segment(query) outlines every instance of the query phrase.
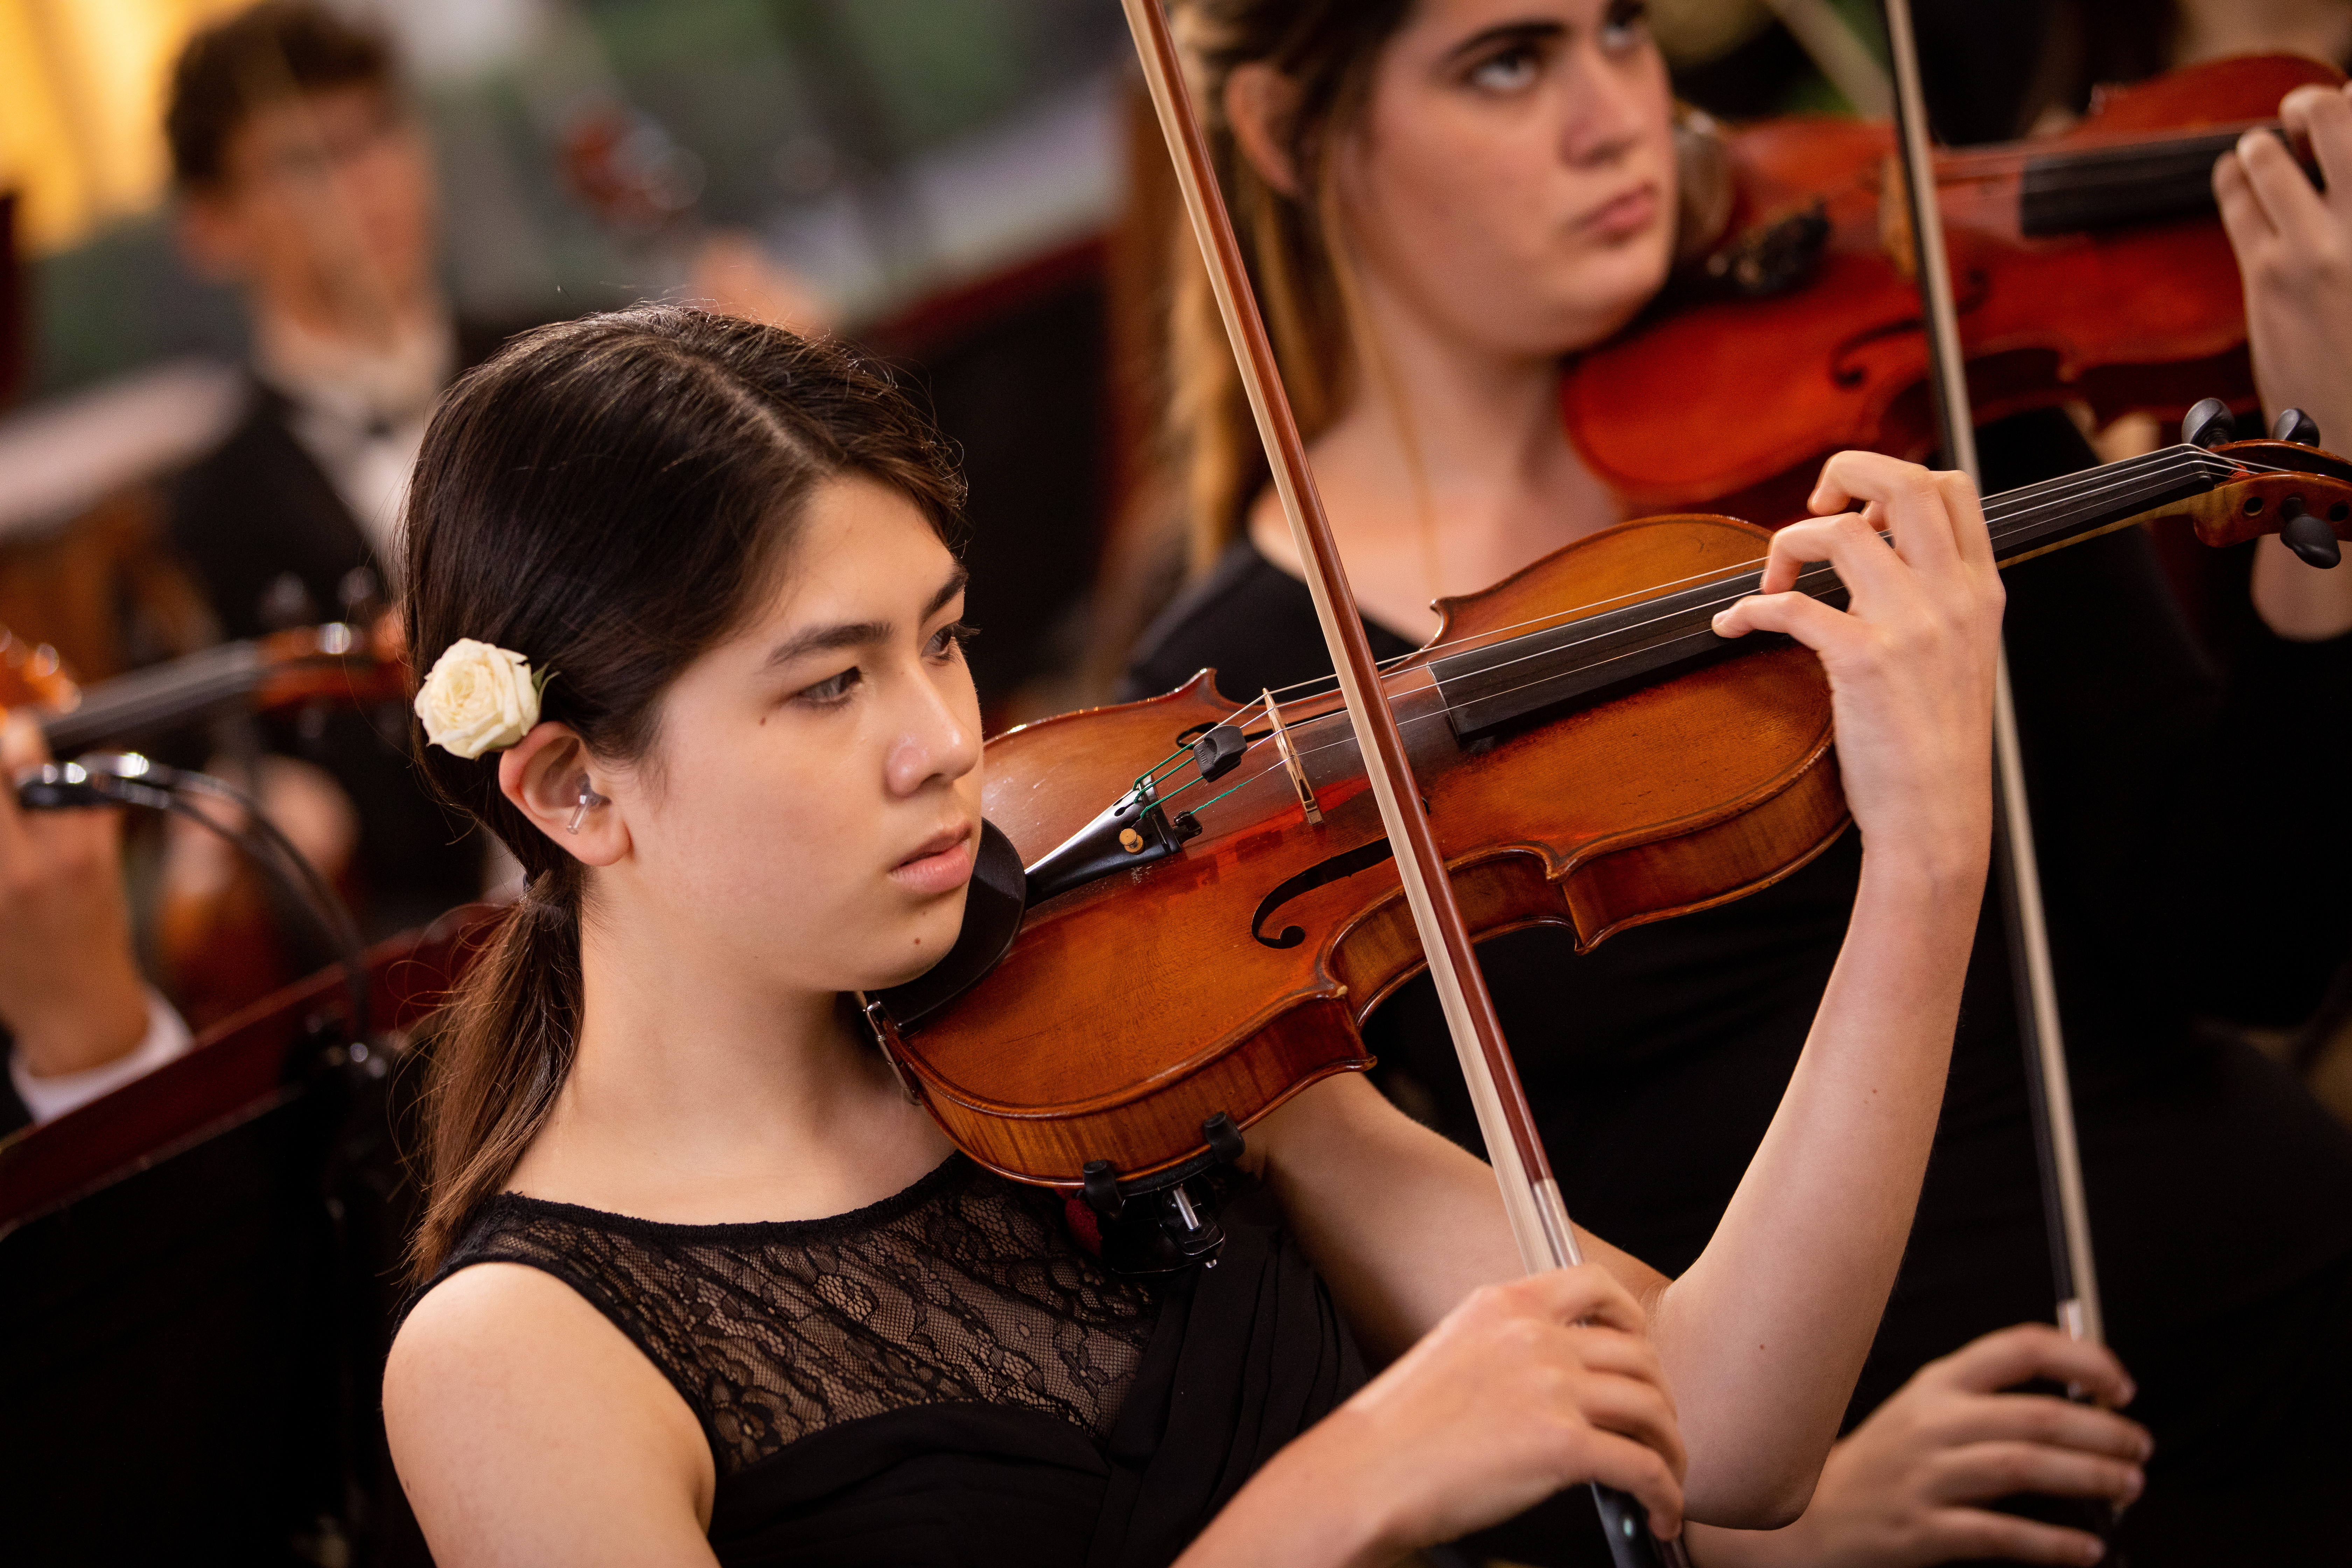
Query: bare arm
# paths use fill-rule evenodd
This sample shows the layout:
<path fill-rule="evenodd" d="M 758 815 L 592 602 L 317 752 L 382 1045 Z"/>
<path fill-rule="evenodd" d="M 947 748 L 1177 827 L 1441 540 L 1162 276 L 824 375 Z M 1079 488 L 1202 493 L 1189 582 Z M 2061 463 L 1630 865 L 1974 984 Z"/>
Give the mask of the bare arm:
<path fill-rule="evenodd" d="M 1974 494 L 1965 481 L 1866 454 L 1843 454 L 1827 468 L 1817 508 L 1865 500 L 1870 511 L 1794 525 L 1777 537 L 1764 593 L 1725 613 L 1720 630 L 1787 630 L 1821 652 L 1835 698 L 1841 765 L 1866 853 L 1848 940 L 1778 1114 L 1706 1253 L 1674 1282 L 1597 1241 L 1589 1251 L 1645 1303 L 1690 1455 L 1689 1507 L 1694 1516 L 1740 1524 L 1782 1523 L 1801 1512 L 1874 1335 L 1906 1241 L 1937 1115 L 1989 845 L 1990 665 L 2002 598 Z M 1471 1288 L 1520 1270 L 1490 1173 L 1381 1104 L 1365 1084 L 1320 1087 L 1260 1125 L 1267 1177 L 1369 1351 L 1392 1355 Z M 1850 614 L 1782 591 L 1805 559 L 1832 559 L 1853 593 Z M 1892 526 L 1898 548 L 1887 551 L 1874 530 Z"/>
<path fill-rule="evenodd" d="M 717 1562 L 705 1537 L 715 1482 L 709 1445 L 683 1399 L 623 1334 L 559 1279 L 520 1265 L 482 1264 L 457 1273 L 427 1295 L 403 1327 L 386 1369 L 383 1406 L 394 1464 L 437 1563 L 448 1568 L 548 1564 L 709 1568 Z"/>
<path fill-rule="evenodd" d="M 1762 593 L 1724 612 L 1718 630 L 1785 630 L 1819 651 L 1832 687 L 1842 775 L 1864 847 L 1864 867 L 1845 942 L 1782 1102 L 1706 1251 L 1666 1291 L 1652 1327 L 1685 1409 L 1685 1436 L 1710 1510 L 1782 1523 L 1801 1512 L 1874 1337 L 1906 1245 L 1936 1127 L 1990 846 L 1990 691 L 2003 595 L 1973 487 L 1960 475 L 1934 476 L 1880 456 L 1847 453 L 1832 459 L 1812 499 L 1816 510 L 1863 500 L 1868 510 L 1793 525 L 1776 536 Z M 1776 589 L 1793 581 L 1799 560 L 1829 558 L 1853 595 L 1851 615 Z M 1875 536 L 1891 527 L 1892 552 Z"/>

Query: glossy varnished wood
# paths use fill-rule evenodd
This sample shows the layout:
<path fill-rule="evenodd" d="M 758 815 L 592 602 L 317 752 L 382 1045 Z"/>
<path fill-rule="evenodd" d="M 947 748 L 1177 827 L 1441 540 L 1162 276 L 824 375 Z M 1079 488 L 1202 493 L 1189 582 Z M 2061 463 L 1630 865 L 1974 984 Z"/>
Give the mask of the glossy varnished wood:
<path fill-rule="evenodd" d="M 1424 962 L 1392 863 L 1381 863 L 1290 898 L 1264 924 L 1268 934 L 1297 925 L 1306 939 L 1288 948 L 1260 939 L 1259 904 L 1290 879 L 1383 838 L 1380 817 L 1328 698 L 1288 706 L 1326 819 L 1310 828 L 1265 743 L 1216 788 L 1239 787 L 1201 812 L 1202 834 L 1175 857 L 1078 889 L 1032 911 L 1013 953 L 948 1016 L 906 1040 L 907 1061 L 934 1112 L 968 1152 L 1013 1176 L 1073 1187 L 1087 1160 L 1106 1159 L 1125 1177 L 1167 1168 L 1201 1149 L 1201 1121 L 1222 1110 L 1244 1128 L 1309 1082 L 1368 1066 L 1357 1023 Z M 1418 656 L 1387 678 L 1460 903 L 1479 935 L 1544 921 L 1571 926 L 1583 947 L 1627 927 L 1737 897 L 1786 875 L 1826 845 L 1846 820 L 1832 754 L 1827 685 L 1809 651 L 1780 644 L 1632 691 L 1465 750 L 1454 741 Z M 1076 831 L 1192 731 L 1232 715 L 1205 674 L 1171 696 L 1027 726 L 990 742 L 985 808 L 1030 862 Z M 1438 643 L 1455 647 L 1755 566 L 1768 535 L 1732 519 L 1682 516 L 1626 524 L 1570 546 L 1478 596 L 1447 603 Z"/>
<path fill-rule="evenodd" d="M 1579 358 L 1562 382 L 1563 411 L 1573 440 L 1604 482 L 1639 510 L 1717 505 L 1772 521 L 1793 514 L 1820 458 L 1841 447 L 1867 447 L 1923 458 L 1935 447 L 1917 289 L 1906 267 L 1907 225 L 1899 220 L 1899 185 L 1887 177 L 1893 132 L 1883 123 L 1801 117 L 1771 121 L 1731 134 L 1741 228 L 1822 202 L 1833 228 L 1818 272 L 1807 286 L 1777 298 L 1662 303 L 1627 332 Z M 2216 61 L 2104 94 L 2093 115 L 2063 136 L 1938 157 L 1938 179 L 1975 416 L 1981 421 L 2054 403 L 2088 403 L 2102 420 L 2136 408 L 2173 419 L 2206 395 L 2251 407 L 2241 280 L 2225 233 L 2211 216 L 2031 239 L 2017 228 L 2018 170 L 2025 156 L 2271 118 L 2292 87 L 2343 79 L 2323 62 L 2270 55 Z"/>

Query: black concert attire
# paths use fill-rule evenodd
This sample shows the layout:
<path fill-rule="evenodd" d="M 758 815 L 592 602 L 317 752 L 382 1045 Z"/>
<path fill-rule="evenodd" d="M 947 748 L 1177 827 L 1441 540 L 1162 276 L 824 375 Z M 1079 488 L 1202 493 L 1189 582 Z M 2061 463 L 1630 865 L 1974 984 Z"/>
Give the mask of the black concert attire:
<path fill-rule="evenodd" d="M 357 516 L 351 490 L 353 469 L 394 492 L 447 367 L 478 363 L 501 341 L 494 331 L 460 327 L 442 367 L 395 416 L 370 417 L 364 392 L 335 387 L 330 375 L 313 375 L 322 395 L 307 401 L 263 374 L 248 375 L 245 414 L 219 447 L 177 477 L 170 494 L 170 533 L 175 552 L 205 592 L 222 635 L 232 639 L 374 612 L 394 595 L 400 567 L 387 519 Z M 326 770 L 351 798 L 362 826 L 357 855 L 369 929 L 379 935 L 424 924 L 479 891 L 482 841 L 428 797 L 410 757 L 406 706 L 392 701 L 366 712 L 326 708 L 261 725 L 262 748 L 313 763 Z"/>
<path fill-rule="evenodd" d="M 2282 1068 L 2235 1039 L 2196 1026 L 2200 1016 L 2285 1026 L 2310 1015 L 2352 937 L 2352 848 L 2328 805 L 2352 768 L 2352 637 L 2301 646 L 2265 634 L 2221 677 L 2184 629 L 2144 533 L 2135 528 L 2012 568 L 2006 621 L 2109 1338 L 2142 1391 L 2131 1413 L 2156 1434 L 2146 1496 L 2127 1513 L 2121 1539 L 2136 1568 L 2234 1560 L 2258 1516 L 2265 1546 L 2302 1542 L 2308 1561 L 2352 1561 L 2352 1512 L 2343 1484 L 2352 1444 L 2352 1141 Z M 1851 830 L 1814 861 L 1771 888 L 1719 908 L 1621 932 L 1581 957 L 1562 928 L 1537 928 L 1482 943 L 1480 954 L 1571 1213 L 1595 1231 L 1671 1275 L 1703 1249 L 1776 1110 L 1843 940 L 1861 864 Z M 1990 896 L 1971 962 L 1942 1117 L 1906 1258 L 1847 1420 L 1857 1422 L 1927 1362 L 1996 1328 L 2053 1317 L 2053 1291 L 2007 944 Z M 1148 634 L 1128 678 L 1130 696 L 1171 688 L 1208 666 L 1235 700 L 1329 673 L 1307 591 L 1243 540 Z M 1425 977 L 1377 1011 L 1366 1031 L 1392 1089 L 1422 1090 L 1441 1129 L 1476 1149 L 1476 1126 Z M 1989 491 L 2086 465 L 2080 441 L 2058 417 L 2008 421 L 1983 433 Z M 1371 626 L 1376 656 L 1405 652 L 1404 639 Z"/>
<path fill-rule="evenodd" d="M 1061 1197 L 997 1177 L 958 1154 L 897 1196 L 853 1213 L 816 1221 L 703 1226 L 664 1225 L 506 1194 L 486 1204 L 433 1283 L 473 1263 L 516 1262 L 554 1274 L 602 1311 L 670 1381 L 703 1426 L 717 1468 L 710 1543 L 724 1564 L 1163 1564 L 1172 1561 L 1265 1460 L 1362 1384 L 1363 1366 L 1328 1296 L 1263 1191 L 1234 1181 L 1219 1213 L 1228 1237 L 1215 1266 L 1146 1281 L 1111 1274 L 1071 1233 Z"/>

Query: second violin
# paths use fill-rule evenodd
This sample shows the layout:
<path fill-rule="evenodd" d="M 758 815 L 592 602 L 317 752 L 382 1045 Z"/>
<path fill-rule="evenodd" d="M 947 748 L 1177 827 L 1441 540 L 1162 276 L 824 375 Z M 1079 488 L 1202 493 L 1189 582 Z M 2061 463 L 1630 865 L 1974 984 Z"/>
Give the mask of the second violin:
<path fill-rule="evenodd" d="M 1927 384 L 1929 359 L 1892 133 L 1885 123 L 1799 116 L 1731 132 L 1732 237 L 1632 327 L 1570 364 L 1560 392 L 1568 431 L 1596 475 L 1637 510 L 1717 506 L 1748 516 L 1794 516 L 1823 455 L 1855 446 L 1923 458 L 1937 444 Z M 1938 155 L 1937 171 L 1974 410 L 1980 420 L 2077 400 L 2103 421 L 2135 409 L 2174 419 L 2209 394 L 2251 406 L 2241 280 L 2210 191 L 2212 163 L 2248 127 L 2273 124 L 2280 100 L 2296 86 L 2343 80 L 2331 66 L 2294 56 L 2222 59 L 2103 94 L 2088 119 L 2063 135 Z"/>

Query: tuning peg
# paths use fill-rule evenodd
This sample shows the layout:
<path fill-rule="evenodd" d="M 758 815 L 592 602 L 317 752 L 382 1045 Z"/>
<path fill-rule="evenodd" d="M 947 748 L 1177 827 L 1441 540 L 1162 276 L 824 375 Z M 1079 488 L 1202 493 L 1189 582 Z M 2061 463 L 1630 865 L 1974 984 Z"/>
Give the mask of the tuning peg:
<path fill-rule="evenodd" d="M 2232 440 L 2235 436 L 2235 418 L 2225 402 L 2217 398 L 2207 398 L 2195 405 L 2184 418 L 2181 428 L 2181 438 L 2186 444 L 2210 448 Z"/>
<path fill-rule="evenodd" d="M 2280 539 L 2305 563 L 2315 568 L 2331 569 L 2340 563 L 2341 549 L 2334 531 L 2323 519 L 2310 512 L 2300 496 L 2290 496 L 2281 501 L 2279 514 L 2281 518 Z M 2300 416 L 2299 411 L 2288 409 L 2287 413 Z M 2283 414 L 2280 424 L 2286 423 Z"/>
<path fill-rule="evenodd" d="M 2315 447 L 2320 446 L 2321 437 L 2315 422 L 2303 410 L 2294 407 L 2282 409 L 2271 426 L 2271 439 Z"/>

